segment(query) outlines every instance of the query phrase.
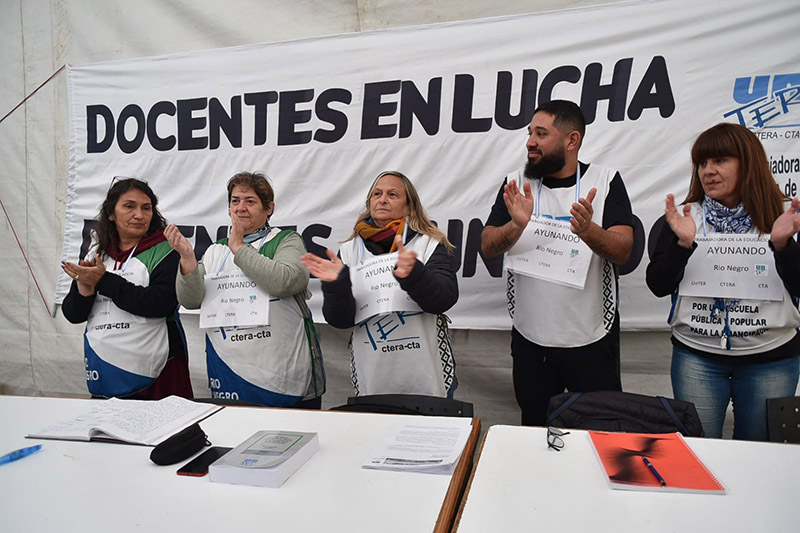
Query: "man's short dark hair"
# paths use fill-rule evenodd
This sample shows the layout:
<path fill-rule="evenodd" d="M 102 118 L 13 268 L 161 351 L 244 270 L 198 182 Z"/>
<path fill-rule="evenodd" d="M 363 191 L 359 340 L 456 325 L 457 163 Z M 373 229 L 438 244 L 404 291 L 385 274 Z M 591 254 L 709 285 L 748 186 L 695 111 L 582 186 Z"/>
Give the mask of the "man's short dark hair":
<path fill-rule="evenodd" d="M 578 131 L 581 135 L 581 142 L 585 134 L 586 123 L 584 115 L 579 106 L 573 102 L 565 100 L 552 100 L 539 105 L 534 112 L 534 115 L 541 111 L 549 114 L 554 117 L 554 124 L 561 134 L 565 135 L 573 131 Z"/>

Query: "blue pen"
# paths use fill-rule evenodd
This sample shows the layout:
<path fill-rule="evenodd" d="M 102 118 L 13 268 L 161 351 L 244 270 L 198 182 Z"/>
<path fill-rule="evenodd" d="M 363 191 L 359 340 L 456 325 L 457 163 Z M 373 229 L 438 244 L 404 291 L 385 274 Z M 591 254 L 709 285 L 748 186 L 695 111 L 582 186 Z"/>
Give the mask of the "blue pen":
<path fill-rule="evenodd" d="M 642 458 L 645 464 L 654 475 L 661 484 L 661 486 L 666 486 L 666 482 L 655 468 L 648 459 L 647 457 L 643 456 L 642 457 Z"/>
<path fill-rule="evenodd" d="M 17 450 L 0 457 L 0 465 L 12 462 L 21 459 L 38 451 L 42 448 L 41 444 Z"/>

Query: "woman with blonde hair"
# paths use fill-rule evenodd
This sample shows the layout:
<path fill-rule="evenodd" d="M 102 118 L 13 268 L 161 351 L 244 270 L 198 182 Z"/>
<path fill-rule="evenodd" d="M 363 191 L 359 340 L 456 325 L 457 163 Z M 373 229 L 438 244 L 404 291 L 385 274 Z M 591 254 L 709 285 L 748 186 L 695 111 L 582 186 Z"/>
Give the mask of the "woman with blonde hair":
<path fill-rule="evenodd" d="M 688 195 L 680 211 L 671 195 L 666 196 L 666 224 L 658 238 L 646 275 L 647 285 L 656 296 L 673 295 L 669 322 L 672 328 L 673 353 L 671 371 L 674 397 L 695 403 L 707 436 L 720 438 L 728 403 L 734 402 L 734 439 L 767 440 L 766 398 L 794 396 L 800 372 L 800 315 L 797 305 L 800 294 L 800 249 L 795 236 L 800 230 L 800 200 L 785 198 L 772 176 L 763 146 L 751 131 L 737 124 L 721 123 L 700 134 L 692 149 L 693 171 Z"/>
<path fill-rule="evenodd" d="M 395 170 L 378 174 L 369 190 L 363 211 L 357 218 L 353 232 L 340 248 L 338 255 L 327 249 L 328 260 L 309 253 L 302 257 L 303 263 L 311 273 L 322 281 L 324 315 L 327 322 L 338 329 L 353 328 L 351 339 L 351 376 L 356 395 L 395 393 L 422 394 L 452 398 L 456 385 L 455 366 L 445 314 L 459 299 L 456 272 L 453 262 L 453 247 L 446 237 L 426 216 L 414 186 L 406 176 Z"/>

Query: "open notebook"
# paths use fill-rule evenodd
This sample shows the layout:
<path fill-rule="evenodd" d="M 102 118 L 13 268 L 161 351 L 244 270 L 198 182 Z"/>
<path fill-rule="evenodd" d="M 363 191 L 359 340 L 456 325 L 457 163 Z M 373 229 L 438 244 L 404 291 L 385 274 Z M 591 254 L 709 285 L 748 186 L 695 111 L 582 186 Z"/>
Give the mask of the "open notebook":
<path fill-rule="evenodd" d="M 194 402 L 177 396 L 170 396 L 157 401 L 112 399 L 86 401 L 86 413 L 73 418 L 55 423 L 25 436 L 29 438 L 92 441 L 112 441 L 154 446 L 165 440 L 174 434 L 222 409 L 221 406 Z"/>

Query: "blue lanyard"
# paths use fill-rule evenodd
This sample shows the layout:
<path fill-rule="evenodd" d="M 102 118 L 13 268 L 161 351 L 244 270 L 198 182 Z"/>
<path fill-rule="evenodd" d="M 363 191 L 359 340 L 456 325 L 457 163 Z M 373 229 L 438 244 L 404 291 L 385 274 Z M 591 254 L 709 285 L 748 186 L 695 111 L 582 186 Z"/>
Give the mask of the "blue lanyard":
<path fill-rule="evenodd" d="M 704 202 L 702 205 L 702 214 L 703 234 L 705 236 L 707 236 L 706 215 L 706 206 Z"/>
<path fill-rule="evenodd" d="M 710 318 L 716 318 L 722 310 L 725 314 L 722 332 L 720 339 L 720 349 L 731 350 L 731 343 L 730 338 L 732 333 L 729 320 L 730 309 L 737 301 L 735 299 L 729 302 L 724 298 L 715 298 L 710 311 Z M 704 202 L 702 205 L 702 213 L 703 235 L 707 237 L 706 212 L 706 206 Z"/>
<path fill-rule="evenodd" d="M 231 255 L 232 250 L 228 247 L 227 251 L 216 273 L 218 276 L 222 270 L 227 259 Z M 268 235 L 264 235 L 258 245 L 257 250 L 259 250 L 263 246 L 264 242 Z M 242 245 L 250 246 L 249 242 Z"/>
<path fill-rule="evenodd" d="M 131 251 L 127 259 L 124 263 L 122 267 L 121 272 L 125 272 L 127 267 L 129 263 L 133 257 L 140 241 L 136 243 L 136 244 Z M 115 262 L 115 268 L 116 266 L 116 260 Z"/>
<path fill-rule="evenodd" d="M 539 184 L 537 192 L 537 196 L 535 206 L 534 217 L 538 219 L 540 215 L 541 205 L 541 194 L 543 186 L 543 181 L 544 177 L 539 179 Z M 578 163 L 576 175 L 575 194 L 575 198 L 574 202 L 577 203 L 579 202 L 581 189 L 581 174 L 580 163 Z"/>

